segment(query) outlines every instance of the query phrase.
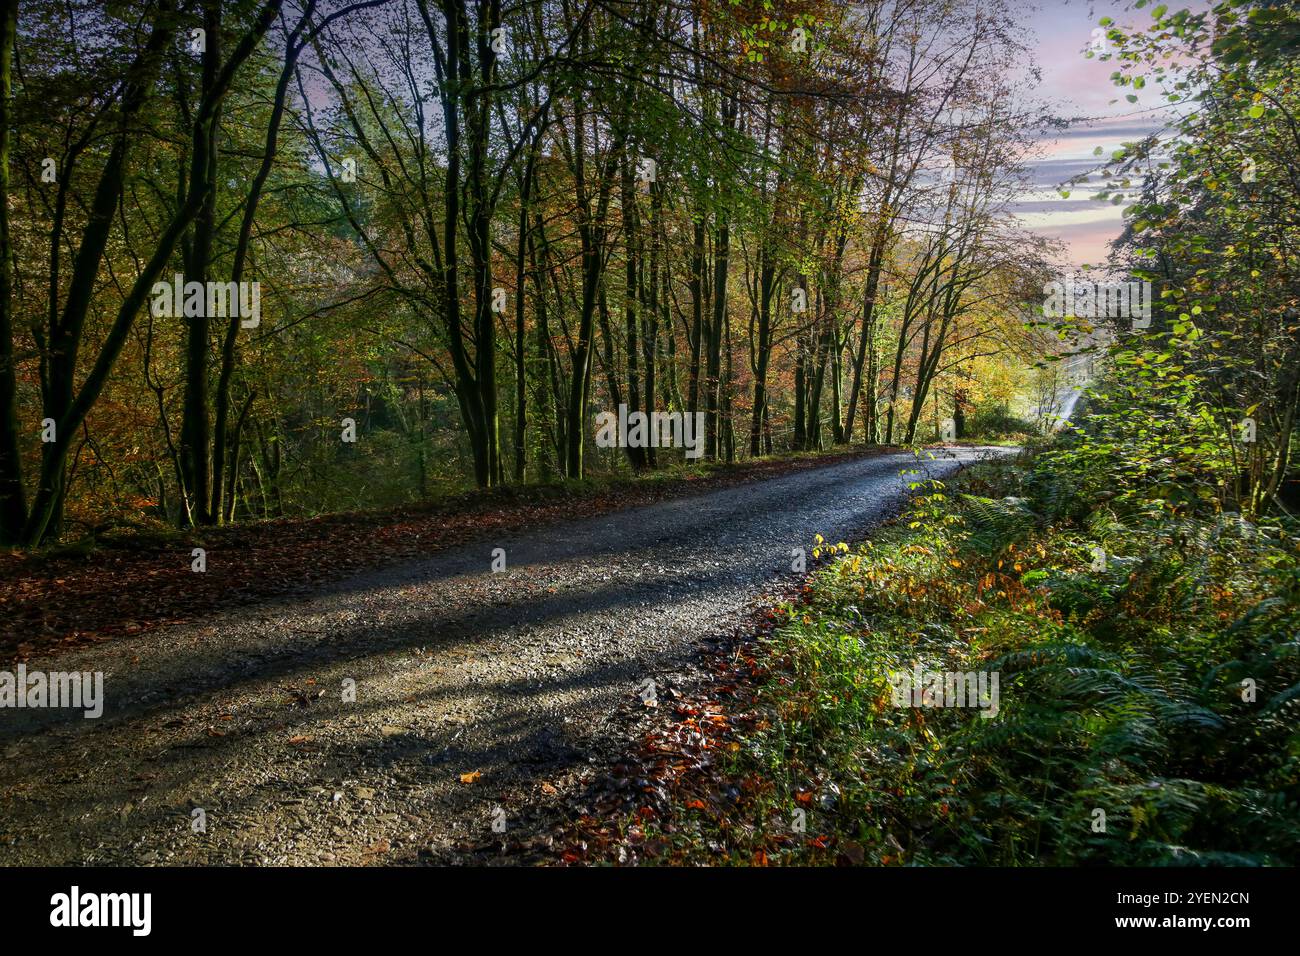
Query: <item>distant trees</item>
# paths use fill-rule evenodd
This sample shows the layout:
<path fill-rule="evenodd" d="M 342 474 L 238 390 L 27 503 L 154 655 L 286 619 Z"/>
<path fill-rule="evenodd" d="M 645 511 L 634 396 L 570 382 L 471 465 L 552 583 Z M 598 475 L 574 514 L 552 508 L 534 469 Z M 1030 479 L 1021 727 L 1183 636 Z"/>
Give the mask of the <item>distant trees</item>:
<path fill-rule="evenodd" d="M 1025 240 L 1006 214 L 1031 122 L 1015 110 L 1003 76 L 1019 49 L 999 4 L 908 0 L 850 5 L 804 0 L 755 9 L 727 2 L 427 0 L 141 1 L 126 8 L 9 6 L 0 29 L 0 206 L 0 542 L 35 546 L 76 522 L 158 519 L 196 526 L 283 511 L 381 504 L 469 477 L 479 486 L 589 472 L 593 412 L 606 407 L 705 412 L 707 458 L 725 459 L 848 442 L 913 441 L 934 435 L 933 397 L 955 412 L 960 384 L 1002 362 L 1019 363 Z M 150 289 L 178 273 L 188 282 L 260 283 L 263 321 L 254 328 L 234 314 L 153 314 Z M 673 459 L 669 449 L 626 448 L 627 465 L 640 471 Z M 359 422 L 357 443 L 341 438 L 344 417 Z"/>

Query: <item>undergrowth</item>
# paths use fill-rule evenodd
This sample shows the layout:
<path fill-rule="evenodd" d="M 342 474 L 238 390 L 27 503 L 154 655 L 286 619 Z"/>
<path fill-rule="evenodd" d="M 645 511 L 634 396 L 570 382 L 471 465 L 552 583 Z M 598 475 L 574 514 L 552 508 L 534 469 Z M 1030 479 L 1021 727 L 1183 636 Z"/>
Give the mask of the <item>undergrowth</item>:
<path fill-rule="evenodd" d="M 1210 496 L 1171 497 L 1150 492 L 1161 477 L 1119 485 L 1078 468 L 1106 469 L 1106 461 L 1073 454 L 1067 445 L 967 470 L 950 490 L 934 480 L 917 485 L 911 512 L 868 544 L 831 546 L 834 557 L 813 574 L 802 600 L 777 609 L 779 624 L 758 648 L 756 715 L 720 768 L 743 797 L 723 813 L 684 809 L 670 826 L 678 854 L 739 862 L 1007 865 L 1294 865 L 1300 858 L 1300 730 L 1300 606 L 1296 528 L 1280 518 L 1252 522 L 1214 508 Z M 927 671 L 997 673 L 1000 682 L 996 717 L 976 707 L 899 706 L 889 678 L 920 665 Z"/>

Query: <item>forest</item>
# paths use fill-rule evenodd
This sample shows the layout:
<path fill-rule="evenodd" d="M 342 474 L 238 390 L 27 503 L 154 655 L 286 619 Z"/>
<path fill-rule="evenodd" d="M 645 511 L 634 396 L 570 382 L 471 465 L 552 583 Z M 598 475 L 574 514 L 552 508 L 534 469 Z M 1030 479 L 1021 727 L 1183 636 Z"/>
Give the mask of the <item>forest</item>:
<path fill-rule="evenodd" d="M 7 0 L 0 31 L 0 656 L 23 671 L 0 673 L 6 779 L 0 786 L 0 862 L 70 865 L 687 864 L 1062 867 L 1293 867 L 1300 844 L 1300 441 L 1300 14 L 1286 0 L 1019 2 L 1001 0 Z M 1052 96 L 1098 77 L 1111 111 L 1082 116 Z M 1103 232 L 1103 261 L 1083 261 L 1080 229 L 1053 236 L 1044 219 Z M 82 674 L 95 692 L 47 706 L 46 687 L 72 688 Z M 1053 882 L 1016 890 L 1070 900 Z"/>
<path fill-rule="evenodd" d="M 991 429 L 1034 431 L 1051 404 L 1039 401 L 1028 427 L 1013 419 L 1017 397 L 1052 387 L 1058 373 L 1038 367 L 1062 350 L 1060 331 L 1033 323 L 1051 250 L 1010 215 L 1034 133 L 1052 121 L 1007 79 L 1027 51 L 1007 3 L 941 0 L 870 3 L 593 2 L 115 3 L 11 3 L 4 39 L 0 336 L 0 541 L 24 547 L 124 527 L 187 527 L 393 505 L 468 487 L 553 481 L 681 463 L 681 452 L 650 447 L 601 452 L 592 421 L 603 411 L 703 413 L 705 463 L 846 445 L 904 445 Z"/>

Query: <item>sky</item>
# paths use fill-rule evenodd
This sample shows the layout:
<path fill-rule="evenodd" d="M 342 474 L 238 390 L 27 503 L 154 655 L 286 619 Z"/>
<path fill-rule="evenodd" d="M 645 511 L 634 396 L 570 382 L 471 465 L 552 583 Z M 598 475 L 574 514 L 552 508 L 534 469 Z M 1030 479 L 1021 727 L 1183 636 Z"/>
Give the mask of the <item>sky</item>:
<path fill-rule="evenodd" d="M 1040 0 L 1033 10 L 1027 3 L 1022 22 L 1032 34 L 1036 63 L 1042 74 L 1041 83 L 1026 85 L 1027 94 L 1046 104 L 1059 117 L 1088 117 L 1093 121 L 1074 125 L 1065 133 L 1051 133 L 1043 141 L 1031 166 L 1033 185 L 1014 209 L 1028 228 L 1037 233 L 1061 240 L 1066 244 L 1066 264 L 1074 267 L 1105 262 L 1108 244 L 1122 232 L 1121 206 L 1088 198 L 1102 186 L 1100 180 L 1070 188 L 1070 198 L 1062 198 L 1056 188 L 1071 176 L 1096 168 L 1099 158 L 1092 153 L 1100 145 L 1107 155 L 1125 141 L 1137 139 L 1161 127 L 1170 116 L 1153 84 L 1142 90 L 1120 89 L 1109 80 L 1117 66 L 1115 61 L 1084 56 L 1100 18 L 1110 16 L 1119 26 L 1150 24 L 1150 9 L 1133 9 L 1131 0 Z M 1134 105 L 1124 99 L 1128 92 L 1139 95 Z"/>

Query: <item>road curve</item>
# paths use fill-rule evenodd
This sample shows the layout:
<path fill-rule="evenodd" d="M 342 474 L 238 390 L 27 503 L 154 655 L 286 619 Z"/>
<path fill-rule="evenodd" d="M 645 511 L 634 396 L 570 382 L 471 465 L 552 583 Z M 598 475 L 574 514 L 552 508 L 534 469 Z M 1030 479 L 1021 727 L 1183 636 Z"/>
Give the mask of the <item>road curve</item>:
<path fill-rule="evenodd" d="M 347 864 L 458 860 L 458 847 L 492 838 L 493 833 L 623 753 L 645 711 L 636 692 L 652 679 L 661 694 L 690 684 L 701 641 L 729 632 L 778 581 L 791 581 L 791 552 L 821 534 L 831 541 L 850 539 L 897 510 L 913 480 L 947 476 L 970 461 L 1006 449 L 938 449 L 927 459 L 899 453 L 861 459 L 471 544 L 406 565 L 366 573 L 319 592 L 212 615 L 204 621 L 29 662 L 28 671 L 103 671 L 105 706 L 98 720 L 67 710 L 0 709 L 0 864 Z M 505 571 L 490 570 L 495 548 L 505 551 Z M 208 560 L 238 560 L 238 554 L 209 553 Z"/>

